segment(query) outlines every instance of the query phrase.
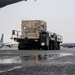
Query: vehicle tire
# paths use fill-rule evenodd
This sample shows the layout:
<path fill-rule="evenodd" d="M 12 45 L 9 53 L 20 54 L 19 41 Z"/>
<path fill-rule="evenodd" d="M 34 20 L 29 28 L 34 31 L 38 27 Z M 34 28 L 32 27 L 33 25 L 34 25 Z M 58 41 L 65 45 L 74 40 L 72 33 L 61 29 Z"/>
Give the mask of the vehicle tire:
<path fill-rule="evenodd" d="M 60 43 L 58 43 L 58 50 L 60 50 Z"/>
<path fill-rule="evenodd" d="M 49 47 L 47 46 L 46 45 L 45 50 L 49 50 Z"/>
<path fill-rule="evenodd" d="M 28 50 L 28 46 L 24 44 L 24 50 Z"/>
<path fill-rule="evenodd" d="M 54 50 L 57 50 L 58 48 L 57 40 L 57 36 L 58 35 L 54 34 L 55 41 L 53 42 L 54 46 Z"/>
<path fill-rule="evenodd" d="M 18 44 L 18 50 L 21 50 L 21 46 L 22 45 Z"/>

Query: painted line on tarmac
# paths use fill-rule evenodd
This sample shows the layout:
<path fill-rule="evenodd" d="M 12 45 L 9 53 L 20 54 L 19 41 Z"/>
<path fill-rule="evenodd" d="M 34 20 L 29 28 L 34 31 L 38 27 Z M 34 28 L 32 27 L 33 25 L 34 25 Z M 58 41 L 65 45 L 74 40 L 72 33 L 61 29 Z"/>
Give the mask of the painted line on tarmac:
<path fill-rule="evenodd" d="M 4 73 L 10 71 L 17 69 L 22 68 L 22 66 L 16 66 L 18 67 L 14 67 L 10 69 L 6 70 L 0 71 L 0 73 Z"/>
<path fill-rule="evenodd" d="M 73 55 L 73 53 L 60 53 L 60 55 L 61 57 L 71 55 Z"/>

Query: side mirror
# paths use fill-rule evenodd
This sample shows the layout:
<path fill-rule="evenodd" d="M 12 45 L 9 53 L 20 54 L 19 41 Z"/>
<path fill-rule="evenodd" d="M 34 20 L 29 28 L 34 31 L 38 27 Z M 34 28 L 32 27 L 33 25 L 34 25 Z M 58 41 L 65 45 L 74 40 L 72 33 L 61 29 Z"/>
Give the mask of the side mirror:
<path fill-rule="evenodd" d="M 15 30 L 12 30 L 12 35 L 15 35 Z"/>

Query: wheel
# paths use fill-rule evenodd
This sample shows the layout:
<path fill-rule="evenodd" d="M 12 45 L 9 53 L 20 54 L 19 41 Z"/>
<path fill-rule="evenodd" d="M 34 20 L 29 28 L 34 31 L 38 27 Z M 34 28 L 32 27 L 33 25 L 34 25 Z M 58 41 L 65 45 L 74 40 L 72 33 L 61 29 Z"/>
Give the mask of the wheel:
<path fill-rule="evenodd" d="M 57 35 L 55 33 L 54 36 L 55 40 L 53 42 L 53 50 L 57 50 L 58 48 L 57 39 Z"/>
<path fill-rule="evenodd" d="M 49 50 L 49 47 L 47 46 L 46 45 L 45 50 Z"/>
<path fill-rule="evenodd" d="M 22 44 L 18 44 L 18 48 L 19 50 L 23 50 L 24 49 L 24 45 Z"/>
<path fill-rule="evenodd" d="M 21 50 L 21 46 L 22 45 L 18 44 L 18 50 Z"/>
<path fill-rule="evenodd" d="M 58 50 L 60 50 L 60 46 L 58 46 Z"/>
<path fill-rule="evenodd" d="M 52 47 L 52 42 L 49 42 L 49 50 L 50 50 L 54 49 Z"/>
<path fill-rule="evenodd" d="M 60 43 L 58 43 L 58 50 L 60 50 Z"/>

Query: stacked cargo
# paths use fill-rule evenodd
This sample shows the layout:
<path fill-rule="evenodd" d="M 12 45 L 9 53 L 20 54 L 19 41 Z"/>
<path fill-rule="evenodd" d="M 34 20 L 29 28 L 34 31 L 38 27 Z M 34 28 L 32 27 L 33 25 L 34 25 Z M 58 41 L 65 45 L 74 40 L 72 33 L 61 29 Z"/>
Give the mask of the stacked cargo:
<path fill-rule="evenodd" d="M 22 33 L 22 38 L 28 37 L 29 38 L 39 38 L 39 31 L 42 31 L 40 30 L 45 31 L 47 30 L 46 22 L 41 20 L 23 20 L 21 25 Z"/>

